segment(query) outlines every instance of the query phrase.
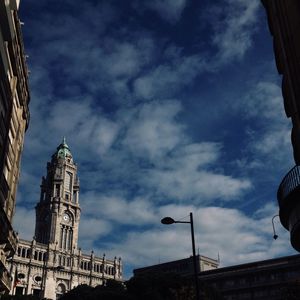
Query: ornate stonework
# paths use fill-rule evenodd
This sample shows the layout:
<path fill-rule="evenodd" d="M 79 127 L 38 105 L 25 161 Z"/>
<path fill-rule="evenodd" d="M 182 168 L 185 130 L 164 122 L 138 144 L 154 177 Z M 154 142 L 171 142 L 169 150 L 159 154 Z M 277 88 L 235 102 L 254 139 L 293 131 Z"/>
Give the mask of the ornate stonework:
<path fill-rule="evenodd" d="M 78 246 L 78 231 L 81 211 L 79 203 L 79 180 L 77 176 L 77 167 L 73 160 L 71 152 L 64 139 L 53 155 L 51 161 L 47 165 L 47 176 L 42 178 L 40 199 L 36 207 L 35 239 L 31 241 L 20 240 L 17 252 L 10 264 L 11 272 L 14 278 L 14 285 L 11 290 L 11 294 L 36 294 L 49 299 L 58 299 L 62 294 L 80 284 L 87 284 L 93 286 L 104 284 L 107 279 L 122 281 L 122 264 L 120 259 L 107 260 L 105 256 L 97 258 L 92 251 L 89 255 L 83 254 Z"/>

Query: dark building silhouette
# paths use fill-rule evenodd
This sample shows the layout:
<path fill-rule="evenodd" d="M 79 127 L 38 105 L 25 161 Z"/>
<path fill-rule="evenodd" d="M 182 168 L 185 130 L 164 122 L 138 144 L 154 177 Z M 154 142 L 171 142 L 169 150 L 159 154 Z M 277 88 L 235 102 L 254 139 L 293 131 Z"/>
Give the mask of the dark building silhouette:
<path fill-rule="evenodd" d="M 273 37 L 274 51 L 278 71 L 282 76 L 282 91 L 286 116 L 291 119 L 292 123 L 291 141 L 293 146 L 294 158 L 296 166 L 289 171 L 282 181 L 279 187 L 277 196 L 280 210 L 279 212 L 281 223 L 291 233 L 291 245 L 300 252 L 300 171 L 299 167 L 300 163 L 300 0 L 261 0 L 265 8 L 267 13 L 270 32 Z"/>
<path fill-rule="evenodd" d="M 294 299 L 300 299 L 299 297 L 287 298 L 287 295 L 300 296 L 300 287 L 299 283 L 300 277 L 300 255 L 283 257 L 238 265 L 216 269 L 199 273 L 200 285 L 203 283 L 214 288 L 220 292 L 225 300 L 271 300 Z"/>
<path fill-rule="evenodd" d="M 221 294 L 224 300 L 271 300 L 294 299 L 300 299 L 300 259 L 300 255 L 290 256 L 260 261 L 220 268 L 216 268 L 219 262 L 205 257 L 202 263 L 212 264 L 207 268 L 201 266 L 198 274 L 199 278 L 199 283 L 200 289 L 205 286 L 210 288 Z M 134 276 L 137 277 L 143 275 L 151 275 L 156 273 L 169 275 L 171 273 L 175 273 L 190 278 L 193 283 L 193 270 L 191 266 L 193 260 L 189 259 L 184 259 L 137 269 L 134 270 Z M 299 296 L 299 297 L 287 298 L 287 295 Z"/>
<path fill-rule="evenodd" d="M 11 278 L 7 265 L 7 259 L 15 253 L 17 246 L 17 237 L 11 225 L 15 209 L 17 185 L 19 177 L 20 161 L 23 145 L 24 135 L 29 123 L 29 110 L 28 106 L 29 100 L 28 75 L 24 52 L 23 41 L 21 30 L 21 24 L 18 15 L 19 0 L 6 0 L 0 2 L 0 293 L 8 292 L 11 284 Z"/>
<path fill-rule="evenodd" d="M 185 276 L 192 276 L 194 273 L 193 260 L 193 256 L 183 259 L 162 263 L 155 265 L 150 266 L 136 269 L 133 272 L 134 276 L 138 276 L 147 274 L 160 273 L 174 273 L 179 274 Z M 218 268 L 219 261 L 202 255 L 196 255 L 197 265 L 197 271 L 200 272 L 214 269 Z"/>

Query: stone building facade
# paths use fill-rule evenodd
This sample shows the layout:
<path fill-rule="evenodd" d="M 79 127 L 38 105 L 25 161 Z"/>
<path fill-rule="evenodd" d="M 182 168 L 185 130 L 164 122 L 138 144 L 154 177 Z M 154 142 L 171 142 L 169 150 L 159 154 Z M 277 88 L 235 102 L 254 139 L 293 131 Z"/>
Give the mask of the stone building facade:
<path fill-rule="evenodd" d="M 14 279 L 14 283 L 11 290 L 11 294 L 35 294 L 48 299 L 57 299 L 64 293 L 81 284 L 86 284 L 93 286 L 105 284 L 105 280 L 112 279 L 122 282 L 122 265 L 121 258 L 106 259 L 105 254 L 101 257 L 96 257 L 93 252 L 84 255 L 78 247 L 78 233 L 81 211 L 79 203 L 79 180 L 77 174 L 77 168 L 69 148 L 64 139 L 52 156 L 51 162 L 47 162 L 47 176 L 42 178 L 40 199 L 36 207 L 36 214 L 35 237 L 33 241 L 19 240 L 17 252 L 10 263 L 11 273 Z"/>
<path fill-rule="evenodd" d="M 28 73 L 21 29 L 21 23 L 18 16 L 19 0 L 4 0 L 0 2 L 0 293 L 8 292 L 11 284 L 11 279 L 8 268 L 6 267 L 8 258 L 14 255 L 17 247 L 17 237 L 12 227 L 12 219 L 15 211 L 16 195 L 19 175 L 21 155 L 23 147 L 24 135 L 29 123 L 29 110 L 28 106 L 29 100 Z"/>

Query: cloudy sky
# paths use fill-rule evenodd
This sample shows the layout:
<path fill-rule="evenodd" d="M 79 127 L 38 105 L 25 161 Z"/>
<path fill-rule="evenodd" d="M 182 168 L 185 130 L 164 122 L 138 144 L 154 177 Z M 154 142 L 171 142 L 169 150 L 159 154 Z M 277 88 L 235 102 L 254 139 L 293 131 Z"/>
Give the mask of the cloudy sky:
<path fill-rule="evenodd" d="M 190 227 L 183 224 L 168 226 L 160 225 L 160 218 L 169 215 L 177 219 L 188 220 L 189 211 L 194 213 L 197 251 L 201 254 L 214 258 L 220 257 L 223 266 L 293 254 L 288 234 L 275 218 L 279 239 L 273 241 L 271 219 L 278 211 L 276 196 L 277 188 L 283 176 L 293 165 L 290 141 L 290 122 L 284 114 L 279 78 L 274 62 L 272 44 L 266 21 L 265 11 L 259 0 L 201 0 L 105 1 L 97 0 L 75 1 L 21 0 L 20 17 L 24 23 L 23 32 L 30 73 L 31 103 L 31 123 L 26 134 L 16 212 L 15 225 L 22 238 L 31 239 L 34 233 L 34 207 L 38 200 L 41 177 L 46 174 L 46 165 L 64 135 L 78 165 L 81 188 L 80 201 L 82 212 L 80 228 L 80 246 L 87 251 L 94 250 L 98 256 L 105 252 L 108 257 L 121 256 L 125 266 L 125 274 L 128 279 L 135 268 L 185 257 L 191 255 Z"/>

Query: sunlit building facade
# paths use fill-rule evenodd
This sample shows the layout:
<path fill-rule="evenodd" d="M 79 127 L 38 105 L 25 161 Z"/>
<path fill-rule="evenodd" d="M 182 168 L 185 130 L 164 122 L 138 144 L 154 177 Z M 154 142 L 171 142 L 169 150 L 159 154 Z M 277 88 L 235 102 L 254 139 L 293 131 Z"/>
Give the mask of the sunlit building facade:
<path fill-rule="evenodd" d="M 36 214 L 35 237 L 32 241 L 20 240 L 18 246 L 16 254 L 11 262 L 11 273 L 14 279 L 14 283 L 11 290 L 11 294 L 34 294 L 49 299 L 57 299 L 66 292 L 81 284 L 86 284 L 91 286 L 102 285 L 110 278 L 122 282 L 122 265 L 121 258 L 107 259 L 105 255 L 98 257 L 92 252 L 84 255 L 78 245 L 78 231 L 81 213 L 79 202 L 79 180 L 77 174 L 77 166 L 74 161 L 70 150 L 64 139 L 47 164 L 47 177 L 42 177 L 40 199 L 36 206 Z"/>
<path fill-rule="evenodd" d="M 21 23 L 18 16 L 19 0 L 4 0 L 0 2 L 0 293 L 8 292 L 11 285 L 11 277 L 7 265 L 7 260 L 14 255 L 17 247 L 17 237 L 12 227 L 12 219 L 15 211 L 17 187 L 19 178 L 21 154 L 23 147 L 24 135 L 29 123 L 29 110 L 28 105 L 29 101 L 28 72 L 26 64 L 21 27 Z"/>

